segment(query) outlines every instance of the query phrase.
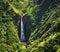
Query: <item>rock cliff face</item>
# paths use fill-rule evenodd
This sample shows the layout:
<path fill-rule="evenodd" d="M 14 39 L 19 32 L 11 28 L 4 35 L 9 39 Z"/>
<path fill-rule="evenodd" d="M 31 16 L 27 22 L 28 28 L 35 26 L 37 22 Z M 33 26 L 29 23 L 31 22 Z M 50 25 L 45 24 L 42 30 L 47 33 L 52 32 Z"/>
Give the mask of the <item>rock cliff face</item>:
<path fill-rule="evenodd" d="M 26 15 L 23 17 L 24 28 L 24 32 L 26 39 L 27 42 L 29 39 L 30 34 L 31 30 L 30 31 L 31 26 L 29 25 L 32 25 L 31 21 L 30 16 Z"/>

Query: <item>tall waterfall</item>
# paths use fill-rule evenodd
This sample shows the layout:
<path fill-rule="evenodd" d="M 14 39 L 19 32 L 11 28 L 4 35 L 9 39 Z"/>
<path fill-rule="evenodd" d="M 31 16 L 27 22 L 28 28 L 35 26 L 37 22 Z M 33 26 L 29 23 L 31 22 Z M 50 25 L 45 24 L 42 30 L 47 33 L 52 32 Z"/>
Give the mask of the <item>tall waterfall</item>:
<path fill-rule="evenodd" d="M 20 37 L 22 42 L 26 41 L 25 40 L 24 29 L 23 19 L 23 15 L 21 18 L 21 37 Z"/>

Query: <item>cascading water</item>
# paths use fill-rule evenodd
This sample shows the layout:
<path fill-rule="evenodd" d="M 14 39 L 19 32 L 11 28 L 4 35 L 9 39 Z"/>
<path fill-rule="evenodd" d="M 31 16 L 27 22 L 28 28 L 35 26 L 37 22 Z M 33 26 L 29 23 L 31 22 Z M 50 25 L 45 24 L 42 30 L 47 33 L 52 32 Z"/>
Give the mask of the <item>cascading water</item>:
<path fill-rule="evenodd" d="M 26 40 L 24 33 L 24 29 L 23 18 L 24 14 L 21 18 L 21 35 L 20 39 L 21 41 L 21 45 L 22 43 L 25 48 L 27 47 L 27 43 L 25 42 Z"/>
<path fill-rule="evenodd" d="M 21 35 L 20 39 L 21 37 L 21 42 L 24 42 L 25 40 L 24 29 L 23 19 L 23 15 L 21 18 Z"/>

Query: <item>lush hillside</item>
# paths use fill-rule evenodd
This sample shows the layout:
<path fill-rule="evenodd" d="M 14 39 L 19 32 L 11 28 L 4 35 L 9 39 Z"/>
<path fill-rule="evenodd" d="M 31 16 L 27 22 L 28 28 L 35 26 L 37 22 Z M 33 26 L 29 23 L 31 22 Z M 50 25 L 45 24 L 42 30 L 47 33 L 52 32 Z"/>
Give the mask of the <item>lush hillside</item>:
<path fill-rule="evenodd" d="M 0 52 L 60 52 L 60 0 L 0 0 Z M 20 37 L 20 15 L 21 17 L 24 13 L 23 14 L 23 10 L 26 10 L 26 13 L 25 14 L 30 17 L 26 17 L 28 18 L 24 20 L 24 23 L 27 23 L 27 28 L 28 32 L 26 37 L 29 37 L 27 38 L 28 40 L 27 44 L 28 42 L 27 48 L 24 48 L 24 45 L 23 47 L 21 46 Z"/>

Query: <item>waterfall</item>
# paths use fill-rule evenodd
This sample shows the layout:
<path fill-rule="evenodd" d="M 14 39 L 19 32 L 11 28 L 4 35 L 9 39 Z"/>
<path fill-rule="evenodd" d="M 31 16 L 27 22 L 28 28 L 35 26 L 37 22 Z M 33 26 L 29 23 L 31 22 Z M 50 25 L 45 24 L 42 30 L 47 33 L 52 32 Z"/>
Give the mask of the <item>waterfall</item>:
<path fill-rule="evenodd" d="M 25 40 L 24 29 L 23 19 L 23 15 L 21 18 L 21 37 L 20 37 L 22 42 L 26 41 Z"/>

